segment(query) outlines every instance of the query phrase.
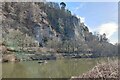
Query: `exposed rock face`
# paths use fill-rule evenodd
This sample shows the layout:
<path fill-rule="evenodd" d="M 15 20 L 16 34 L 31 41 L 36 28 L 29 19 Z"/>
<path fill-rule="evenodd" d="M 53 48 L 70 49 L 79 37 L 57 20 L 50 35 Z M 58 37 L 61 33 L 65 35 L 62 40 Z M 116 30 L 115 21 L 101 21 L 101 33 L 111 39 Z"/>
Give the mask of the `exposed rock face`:
<path fill-rule="evenodd" d="M 104 53 L 111 53 L 109 54 L 111 55 L 115 52 L 114 47 L 116 46 L 111 45 L 111 46 L 110 49 L 108 45 L 110 45 L 105 39 L 105 41 L 102 38 L 100 39 L 98 37 L 89 32 L 89 30 L 87 26 L 83 23 L 81 23 L 80 19 L 74 15 L 72 15 L 70 11 L 64 8 L 60 8 L 58 3 L 50 2 L 18 2 L 20 3 L 14 2 L 5 2 L 7 3 L 2 3 L 2 14 L 1 12 L 2 18 L 2 34 L 3 40 L 7 45 L 8 46 L 13 48 L 17 50 L 20 49 L 22 50 L 27 47 L 45 47 L 54 49 L 59 52 L 66 52 L 64 51 L 71 52 L 75 51 L 78 52 L 84 52 L 89 49 L 92 51 L 94 51 L 93 54 L 98 56 L 101 55 L 102 52 L 104 56 Z M 106 52 L 106 49 L 108 49 L 114 51 L 108 51 Z M 105 48 L 104 49 L 101 47 L 105 46 Z M 105 42 L 106 41 L 106 43 L 103 43 L 102 41 L 104 41 Z M 101 40 L 101 41 L 102 42 L 98 41 Z"/>
<path fill-rule="evenodd" d="M 3 43 L 0 43 L 0 62 L 15 62 L 20 60 L 18 59 L 17 58 L 14 52 L 11 51 L 15 51 L 11 49 L 6 47 Z"/>
<path fill-rule="evenodd" d="M 4 46 L 0 46 L 0 50 L 3 54 L 7 52 L 7 48 Z"/>
<path fill-rule="evenodd" d="M 15 62 L 20 60 L 16 58 L 18 57 L 15 56 L 15 54 L 5 54 L 4 56 L 3 54 L 2 61 L 3 62 Z"/>
<path fill-rule="evenodd" d="M 57 38 L 62 40 L 63 39 L 72 39 L 70 38 L 74 39 L 76 34 L 78 39 L 78 37 L 85 39 L 81 36 L 85 33 L 82 33 L 83 26 L 79 26 L 81 25 L 80 21 L 81 20 L 76 17 L 72 15 L 68 12 L 62 11 L 57 3 L 48 2 L 46 3 L 18 3 L 12 2 L 14 3 L 3 3 L 3 8 L 2 6 L 3 11 L 2 15 L 3 19 L 3 31 L 5 31 L 5 33 L 9 32 L 9 29 L 13 28 L 14 30 L 18 29 L 25 34 L 27 34 L 33 37 L 39 42 L 41 46 L 45 46 L 45 40 L 52 39 L 56 37 Z M 6 24 L 7 23 L 9 24 Z"/>

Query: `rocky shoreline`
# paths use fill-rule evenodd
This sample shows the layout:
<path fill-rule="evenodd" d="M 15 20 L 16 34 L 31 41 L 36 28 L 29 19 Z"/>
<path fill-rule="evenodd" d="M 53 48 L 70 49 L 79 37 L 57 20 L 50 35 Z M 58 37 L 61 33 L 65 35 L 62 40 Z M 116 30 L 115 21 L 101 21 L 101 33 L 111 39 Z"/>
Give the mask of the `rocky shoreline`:
<path fill-rule="evenodd" d="M 0 62 L 16 62 L 20 61 L 17 57 L 14 52 L 15 52 L 15 51 L 11 49 L 6 47 L 5 44 L 1 43 L 0 44 L 0 51 L 1 53 Z"/>

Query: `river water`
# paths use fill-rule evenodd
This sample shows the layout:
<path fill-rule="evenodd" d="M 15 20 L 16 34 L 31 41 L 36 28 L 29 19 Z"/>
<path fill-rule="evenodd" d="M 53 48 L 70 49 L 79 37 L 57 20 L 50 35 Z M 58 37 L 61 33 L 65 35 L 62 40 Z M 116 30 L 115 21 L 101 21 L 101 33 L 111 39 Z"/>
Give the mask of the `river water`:
<path fill-rule="evenodd" d="M 5 78 L 70 78 L 72 76 L 77 76 L 82 74 L 92 69 L 97 63 L 97 59 L 92 59 L 86 58 L 88 59 L 68 59 L 54 60 L 50 60 L 46 62 L 48 63 L 43 63 L 39 64 L 38 61 L 28 61 L 24 62 L 10 63 L 3 63 L 2 66 L 2 77 Z"/>

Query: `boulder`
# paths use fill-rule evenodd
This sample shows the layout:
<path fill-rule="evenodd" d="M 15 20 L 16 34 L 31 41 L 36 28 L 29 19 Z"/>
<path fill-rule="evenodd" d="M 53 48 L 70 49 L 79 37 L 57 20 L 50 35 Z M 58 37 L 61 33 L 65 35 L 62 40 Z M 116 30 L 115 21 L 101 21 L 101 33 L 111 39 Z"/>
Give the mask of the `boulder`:
<path fill-rule="evenodd" d="M 4 54 L 2 57 L 2 62 L 17 62 L 21 60 L 18 59 L 17 58 L 15 55 L 16 54 Z"/>

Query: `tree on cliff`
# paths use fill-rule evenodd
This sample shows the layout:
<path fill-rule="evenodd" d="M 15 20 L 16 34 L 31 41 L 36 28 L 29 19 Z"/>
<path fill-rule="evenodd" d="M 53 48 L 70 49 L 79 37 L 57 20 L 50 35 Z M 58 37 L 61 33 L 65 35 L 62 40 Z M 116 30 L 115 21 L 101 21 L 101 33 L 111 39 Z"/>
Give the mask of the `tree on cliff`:
<path fill-rule="evenodd" d="M 65 10 L 66 4 L 63 2 L 61 2 L 60 5 L 61 5 L 61 9 L 64 10 Z"/>

